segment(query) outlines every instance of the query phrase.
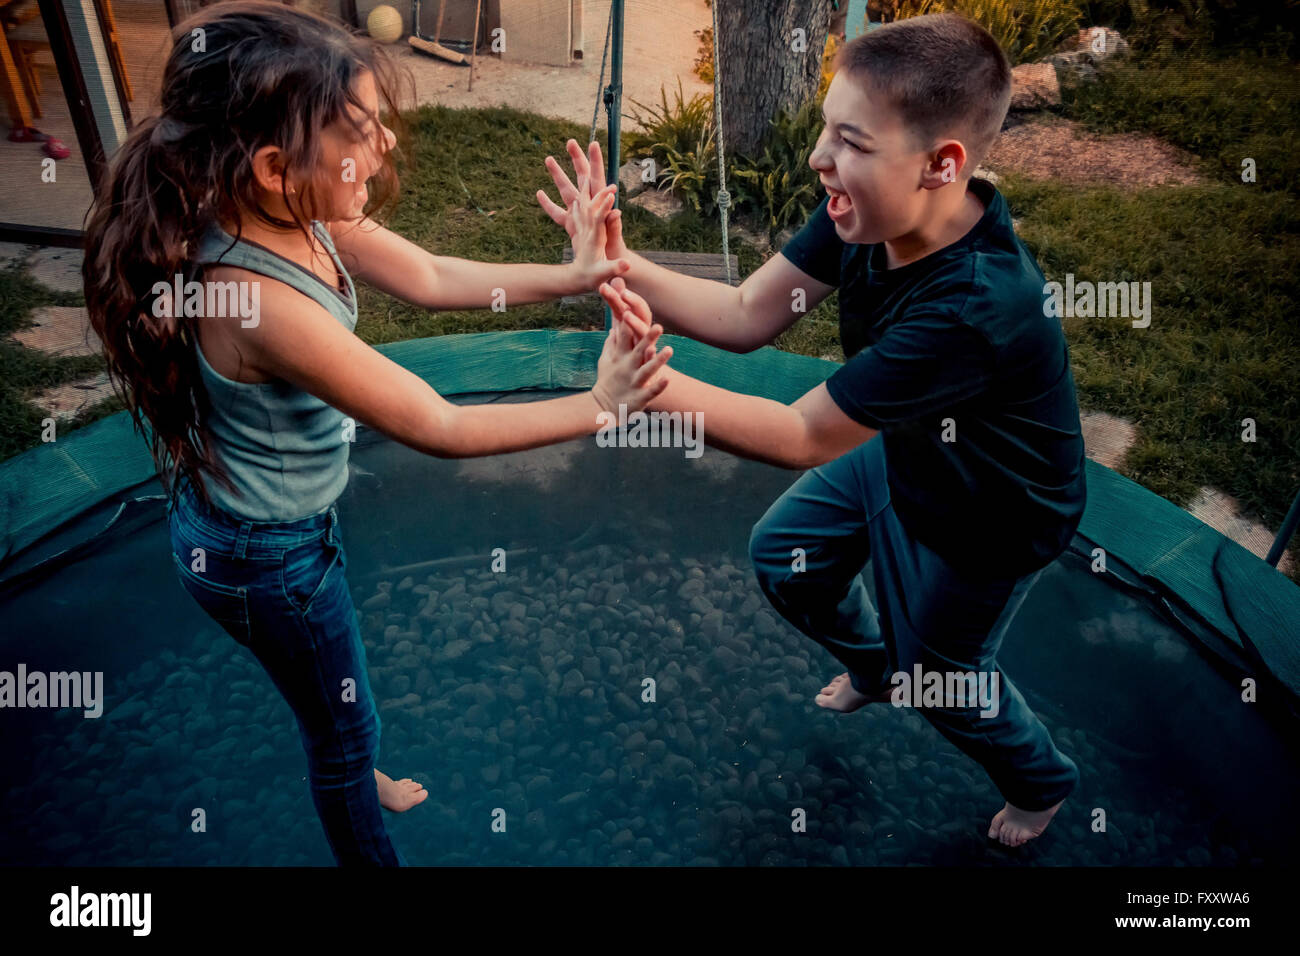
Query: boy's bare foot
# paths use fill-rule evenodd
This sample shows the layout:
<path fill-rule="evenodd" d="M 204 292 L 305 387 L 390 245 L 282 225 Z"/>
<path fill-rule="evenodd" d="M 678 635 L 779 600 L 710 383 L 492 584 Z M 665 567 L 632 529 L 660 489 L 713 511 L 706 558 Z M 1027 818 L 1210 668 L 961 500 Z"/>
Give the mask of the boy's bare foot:
<path fill-rule="evenodd" d="M 396 782 L 376 768 L 375 774 L 381 806 L 393 812 L 402 812 L 425 800 L 429 794 L 422 785 L 408 777 Z"/>
<path fill-rule="evenodd" d="M 992 819 L 988 834 L 989 839 L 996 839 L 1005 845 L 1016 847 L 1042 834 L 1063 802 L 1063 800 L 1050 808 L 1040 811 L 1029 811 L 1020 809 L 1008 803 Z"/>
<path fill-rule="evenodd" d="M 867 696 L 860 693 L 853 687 L 847 672 L 832 679 L 819 693 L 815 698 L 815 703 L 821 707 L 845 713 L 852 712 L 871 702 L 888 702 L 891 698 L 893 691 L 892 687 L 877 696 Z"/>

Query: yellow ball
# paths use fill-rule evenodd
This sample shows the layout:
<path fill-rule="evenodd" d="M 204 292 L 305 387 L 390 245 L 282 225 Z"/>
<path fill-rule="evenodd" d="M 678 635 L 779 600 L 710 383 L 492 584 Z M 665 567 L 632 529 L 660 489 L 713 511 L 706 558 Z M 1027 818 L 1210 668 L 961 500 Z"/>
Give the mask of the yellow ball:
<path fill-rule="evenodd" d="M 367 29 L 369 34 L 378 41 L 382 43 L 391 43 L 399 39 L 403 32 L 402 18 L 399 12 L 390 5 L 378 5 L 369 13 L 367 20 Z"/>

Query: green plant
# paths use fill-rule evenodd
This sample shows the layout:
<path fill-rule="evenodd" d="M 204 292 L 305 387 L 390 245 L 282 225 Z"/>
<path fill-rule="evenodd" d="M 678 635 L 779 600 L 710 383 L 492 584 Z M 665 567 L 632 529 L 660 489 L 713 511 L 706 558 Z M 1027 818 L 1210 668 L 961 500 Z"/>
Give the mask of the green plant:
<path fill-rule="evenodd" d="M 671 148 L 679 153 L 688 152 L 700 141 L 702 134 L 713 129 L 712 100 L 706 94 L 697 94 L 686 100 L 679 77 L 674 102 L 670 104 L 662 85 L 660 105 L 648 105 L 630 99 L 632 110 L 626 116 L 642 128 L 626 133 L 624 141 L 630 156 L 654 155 L 657 159 L 661 157 L 660 148 Z"/>
<path fill-rule="evenodd" d="M 1056 52 L 1062 42 L 1077 32 L 1082 12 L 1078 0 L 905 0 L 897 8 L 897 18 L 903 18 L 941 12 L 959 12 L 985 27 L 999 43 L 1013 65 L 1040 60 Z"/>
<path fill-rule="evenodd" d="M 627 141 L 629 157 L 648 156 L 653 158 L 658 169 L 659 188 L 670 188 L 697 211 L 708 213 L 716 209 L 717 176 L 712 101 L 705 94 L 697 94 L 687 100 L 679 79 L 674 101 L 670 103 L 662 86 L 659 106 L 632 101 L 633 111 L 630 116 L 643 130 L 629 134 Z"/>
<path fill-rule="evenodd" d="M 790 226 L 799 224 L 806 220 L 818 203 L 818 176 L 808 163 L 821 129 L 820 102 L 818 98 L 791 115 L 783 111 L 773 121 L 761 155 L 755 158 L 741 157 L 733 165 L 729 175 L 735 183 L 736 207 L 751 211 L 763 219 L 771 237 Z"/>
<path fill-rule="evenodd" d="M 1176 48 L 1209 46 L 1213 40 L 1213 28 L 1207 6 L 1202 0 L 1158 0 L 1153 4 L 1145 0 L 1129 0 L 1128 5 L 1132 23 L 1130 33 L 1141 48 L 1170 50 Z"/>
<path fill-rule="evenodd" d="M 697 211 L 709 215 L 716 209 L 716 195 L 718 186 L 717 169 L 717 157 L 712 126 L 701 131 L 697 140 L 689 149 L 680 150 L 666 144 L 656 144 L 661 148 L 659 177 L 660 187 L 672 190 Z"/>
<path fill-rule="evenodd" d="M 783 111 L 773 119 L 761 153 L 756 156 L 735 156 L 728 164 L 728 177 L 735 210 L 751 212 L 763 221 L 771 234 L 803 221 L 817 205 L 818 177 L 807 163 L 821 130 L 821 96 L 792 114 Z M 634 118 L 644 129 L 628 136 L 628 157 L 651 156 L 658 167 L 658 187 L 671 189 L 697 212 L 712 216 L 717 210 L 718 173 L 714 123 L 709 99 L 701 93 L 687 100 L 680 85 L 671 103 L 662 87 L 658 106 L 633 102 Z"/>

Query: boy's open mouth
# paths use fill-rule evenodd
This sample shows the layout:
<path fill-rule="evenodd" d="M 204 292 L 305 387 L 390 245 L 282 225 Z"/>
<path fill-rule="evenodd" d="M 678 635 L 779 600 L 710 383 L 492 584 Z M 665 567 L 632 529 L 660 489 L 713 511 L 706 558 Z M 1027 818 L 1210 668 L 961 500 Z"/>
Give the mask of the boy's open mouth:
<path fill-rule="evenodd" d="M 827 192 L 829 197 L 828 214 L 832 220 L 838 220 L 849 214 L 852 210 L 852 201 L 848 194 L 826 186 Z"/>

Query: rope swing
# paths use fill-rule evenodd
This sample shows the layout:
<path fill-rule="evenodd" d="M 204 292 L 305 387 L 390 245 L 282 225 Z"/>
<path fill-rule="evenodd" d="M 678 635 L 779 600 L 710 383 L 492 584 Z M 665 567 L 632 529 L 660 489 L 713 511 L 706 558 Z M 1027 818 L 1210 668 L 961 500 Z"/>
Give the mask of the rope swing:
<path fill-rule="evenodd" d="M 726 186 L 725 156 L 723 124 L 722 89 L 719 48 L 718 9 L 718 0 L 713 0 L 710 4 L 713 22 L 714 120 L 717 140 L 717 147 L 720 187 L 717 194 L 717 201 L 720 213 L 722 250 L 727 285 L 732 285 L 729 248 L 729 209 L 731 198 Z"/>
<path fill-rule="evenodd" d="M 624 0 L 613 0 L 611 7 L 589 142 L 595 139 L 597 118 L 602 100 L 606 108 L 609 149 L 607 182 L 617 182 L 619 173 L 619 135 L 622 83 L 623 14 Z M 722 86 L 720 69 L 718 0 L 712 0 L 714 88 L 714 118 L 720 186 L 716 195 L 720 215 L 723 268 L 726 284 L 733 285 L 733 278 L 729 248 L 729 209 L 732 199 L 726 185 L 725 148 L 723 128 Z M 611 38 L 615 47 L 609 86 L 604 86 L 605 68 L 609 58 Z M 613 29 L 617 19 L 618 30 Z"/>

